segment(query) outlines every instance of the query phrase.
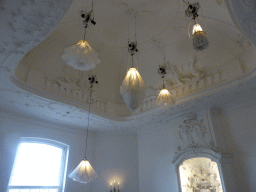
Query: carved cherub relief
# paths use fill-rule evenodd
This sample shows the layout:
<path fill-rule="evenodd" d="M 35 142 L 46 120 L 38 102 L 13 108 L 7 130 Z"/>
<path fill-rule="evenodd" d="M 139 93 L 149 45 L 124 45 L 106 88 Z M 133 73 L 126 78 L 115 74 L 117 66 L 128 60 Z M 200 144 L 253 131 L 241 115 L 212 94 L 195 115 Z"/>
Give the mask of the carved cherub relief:
<path fill-rule="evenodd" d="M 187 147 L 207 146 L 211 144 L 210 143 L 206 138 L 206 136 L 208 133 L 203 123 L 203 119 L 199 120 L 198 120 L 196 115 L 195 114 L 191 114 L 187 116 L 182 120 L 182 124 L 179 125 L 179 129 L 178 131 L 179 137 L 182 142 L 183 147 L 180 146 L 178 147 L 179 149 Z"/>
<path fill-rule="evenodd" d="M 190 84 L 193 78 L 195 78 L 197 82 L 198 81 L 205 77 L 206 74 L 204 69 L 200 69 L 196 67 L 197 60 L 197 56 L 196 55 L 186 63 L 180 66 L 174 65 L 172 65 L 168 62 L 166 63 L 167 69 L 170 75 L 167 76 L 167 80 L 166 81 L 167 85 L 168 85 L 174 88 L 181 88 L 186 84 Z"/>

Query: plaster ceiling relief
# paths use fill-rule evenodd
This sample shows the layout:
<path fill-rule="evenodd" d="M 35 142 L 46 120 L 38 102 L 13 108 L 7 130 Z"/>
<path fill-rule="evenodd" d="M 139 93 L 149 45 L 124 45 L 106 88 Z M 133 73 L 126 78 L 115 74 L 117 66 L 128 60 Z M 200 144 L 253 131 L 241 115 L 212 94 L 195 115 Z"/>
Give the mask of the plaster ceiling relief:
<path fill-rule="evenodd" d="M 88 76 L 96 73 L 99 84 L 93 89 L 93 97 L 96 101 L 92 106 L 96 115 L 112 119 L 125 118 L 129 121 L 131 116 L 139 117 L 158 110 L 155 101 L 163 82 L 157 73 L 158 66 L 164 64 L 164 57 L 167 67 L 166 86 L 172 95 L 172 101 L 181 107 L 182 99 L 197 94 L 209 92 L 214 88 L 235 80 L 247 74 L 256 68 L 251 64 L 255 54 L 255 48 L 233 23 L 225 5 L 221 0 L 200 2 L 201 7 L 198 22 L 206 33 L 209 43 L 209 48 L 201 52 L 195 51 L 188 33 L 192 34 L 192 27 L 191 18 L 186 18 L 184 14 L 186 7 L 182 1 L 157 1 L 153 0 L 131 1 L 98 0 L 94 2 L 94 18 L 96 25 L 90 25 L 86 31 L 85 38 L 98 53 L 101 61 L 94 69 L 87 71 L 80 71 L 67 65 L 61 57 L 64 53 L 64 49 L 75 44 L 83 39 L 84 30 L 80 16 L 81 10 L 91 10 L 91 2 L 85 2 L 81 0 L 74 0 L 69 9 L 55 28 L 45 39 L 26 54 L 19 63 L 14 74 L 19 81 L 16 85 L 40 96 L 77 107 L 86 110 L 87 106 L 86 102 L 89 92 Z M 131 66 L 131 61 L 127 49 L 127 41 L 135 41 L 135 16 L 136 18 L 136 35 L 139 51 L 135 56 L 135 66 L 139 71 L 146 84 L 146 96 L 140 108 L 133 113 L 127 108 L 120 94 L 120 87 L 127 71 Z"/>

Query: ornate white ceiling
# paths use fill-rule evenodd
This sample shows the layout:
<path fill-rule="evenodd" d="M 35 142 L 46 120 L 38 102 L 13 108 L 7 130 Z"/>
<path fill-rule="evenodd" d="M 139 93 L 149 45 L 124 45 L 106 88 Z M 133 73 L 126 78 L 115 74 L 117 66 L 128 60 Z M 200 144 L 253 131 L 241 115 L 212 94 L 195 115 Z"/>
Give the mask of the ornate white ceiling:
<path fill-rule="evenodd" d="M 198 21 L 206 33 L 210 47 L 202 52 L 197 52 L 193 49 L 192 42 L 188 35 L 188 25 L 192 29 L 191 18 L 186 18 L 184 12 L 187 6 L 181 1 L 154 0 L 128 1 L 116 1 L 94 0 L 95 26 L 89 26 L 85 39 L 100 53 L 101 63 L 94 70 L 83 72 L 74 69 L 65 64 L 61 57 L 65 48 L 76 43 L 83 38 L 83 31 L 82 20 L 80 16 L 81 10 L 91 10 L 91 1 L 73 0 L 70 5 L 70 1 L 58 1 L 52 4 L 47 1 L 43 1 L 39 4 L 32 3 L 38 1 L 22 1 L 20 5 L 9 5 L 5 2 L 2 3 L 2 8 L 6 13 L 8 19 L 1 23 L 7 34 L 5 39 L 1 36 L 1 58 L 3 70 L 2 77 L 3 90 L 9 90 L 2 95 L 2 101 L 8 101 L 10 106 L 22 110 L 21 103 L 29 108 L 26 112 L 45 118 L 80 126 L 84 123 L 85 113 L 88 107 L 85 101 L 88 95 L 88 87 L 87 78 L 89 74 L 97 74 L 99 85 L 95 87 L 93 96 L 96 101 L 93 105 L 95 127 L 103 125 L 106 121 L 111 122 L 108 127 L 112 127 L 115 121 L 131 121 L 135 124 L 139 121 L 146 121 L 146 116 L 156 114 L 159 110 L 154 103 L 161 87 L 161 80 L 157 72 L 158 66 L 163 64 L 165 55 L 167 70 L 167 88 L 171 93 L 174 104 L 167 110 L 169 115 L 192 109 L 191 107 L 199 104 L 201 100 L 205 101 L 200 105 L 209 104 L 213 100 L 216 105 L 218 99 L 209 99 L 222 95 L 229 95 L 223 93 L 223 89 L 233 86 L 241 78 L 252 79 L 254 75 L 256 54 L 254 45 L 241 32 L 232 11 L 232 6 L 220 0 L 212 1 L 199 1 L 201 7 Z M 136 31 L 139 51 L 136 57 L 136 66 L 146 83 L 147 89 L 146 98 L 140 108 L 135 114 L 131 114 L 122 99 L 119 89 L 127 70 L 131 65 L 127 47 L 128 37 L 132 42 L 134 38 L 134 18 L 135 14 L 137 24 Z M 12 99 L 8 91 L 12 91 L 19 94 Z M 31 93 L 30 95 L 16 87 L 16 86 Z M 19 33 L 24 34 L 20 37 L 15 35 Z M 15 86 L 9 82 L 10 77 Z M 115 127 L 122 126 L 116 122 Z M 48 13 L 43 12 L 47 7 Z M 224 98 L 221 102 L 227 102 Z M 17 101 L 24 99 L 24 102 Z M 193 101 L 197 97 L 197 101 Z"/>

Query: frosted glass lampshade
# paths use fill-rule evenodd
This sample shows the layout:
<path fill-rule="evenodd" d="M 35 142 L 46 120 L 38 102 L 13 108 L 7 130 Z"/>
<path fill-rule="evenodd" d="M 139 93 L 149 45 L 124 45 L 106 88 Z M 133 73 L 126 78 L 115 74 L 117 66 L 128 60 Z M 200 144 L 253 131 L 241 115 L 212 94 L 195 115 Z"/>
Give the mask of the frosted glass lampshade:
<path fill-rule="evenodd" d="M 98 177 L 98 175 L 91 165 L 89 161 L 85 159 L 80 162 L 80 164 L 67 176 L 73 180 L 82 183 L 87 183 L 91 181 L 92 181 Z"/>
<path fill-rule="evenodd" d="M 87 41 L 81 40 L 76 44 L 68 47 L 64 49 L 64 53 L 61 57 L 66 63 L 68 65 L 78 70 L 84 71 L 86 70 L 90 70 L 96 67 L 101 61 L 101 60 L 98 55 L 99 55 L 99 53 L 93 49 Z"/>
<path fill-rule="evenodd" d="M 136 68 L 130 68 L 127 73 L 124 79 L 120 88 L 120 91 L 124 101 L 129 109 L 132 111 L 138 109 L 145 96 L 146 89 L 146 85 L 144 81 L 139 73 Z"/>
<path fill-rule="evenodd" d="M 204 49 L 208 48 L 208 44 L 209 44 L 205 33 L 199 24 L 195 24 L 193 27 L 192 36 L 193 34 L 193 45 L 195 50 L 200 51 L 204 50 Z"/>
<path fill-rule="evenodd" d="M 171 104 L 172 100 L 171 99 L 171 95 L 167 89 L 162 89 L 159 94 L 157 98 L 156 103 L 157 105 L 162 107 L 164 106 L 168 106 L 166 105 Z"/>
<path fill-rule="evenodd" d="M 203 31 L 202 27 L 198 24 L 195 24 L 193 27 L 192 35 L 194 35 L 194 33 L 199 32 L 203 32 Z"/>

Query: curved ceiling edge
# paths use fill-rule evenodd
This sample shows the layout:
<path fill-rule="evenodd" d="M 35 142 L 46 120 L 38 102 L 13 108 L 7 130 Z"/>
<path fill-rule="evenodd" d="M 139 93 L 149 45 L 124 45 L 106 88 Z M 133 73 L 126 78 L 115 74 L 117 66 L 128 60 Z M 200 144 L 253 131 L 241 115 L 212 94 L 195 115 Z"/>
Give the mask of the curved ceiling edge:
<path fill-rule="evenodd" d="M 68 9 L 70 5 L 73 0 L 59 0 L 52 2 L 47 0 L 33 1 L 28 1 L 24 0 L 20 1 L 14 0 L 5 0 L 1 2 L 1 14 L 3 14 L 5 19 L 2 19 L 0 22 L 2 34 L 5 34 L 0 37 L 0 56 L 3 57 L 8 58 L 9 55 L 13 53 L 18 54 L 25 54 L 39 43 L 46 38 L 49 33 L 53 30 Z"/>
<path fill-rule="evenodd" d="M 194 101 L 200 102 L 204 106 L 210 106 L 216 104 L 214 99 L 219 96 L 224 97 L 230 94 L 233 94 L 229 92 L 233 87 L 237 94 L 241 94 L 242 94 L 243 90 L 240 90 L 241 93 L 238 93 L 237 87 L 252 80 L 255 80 L 256 76 L 256 69 L 255 69 L 234 80 L 221 84 L 215 84 L 215 86 L 202 91 L 193 93 L 180 98 L 176 98 L 175 104 L 169 107 L 164 110 L 173 111 L 171 114 L 176 115 L 183 112 L 189 110 L 193 110 L 188 106 L 194 106 Z M 114 104 L 108 104 L 104 105 L 104 108 L 101 108 L 102 104 L 95 102 L 92 106 L 92 113 L 97 116 L 106 119 L 112 120 L 118 122 L 132 121 L 141 118 L 146 117 L 150 117 L 162 110 L 155 106 L 154 106 L 142 113 L 137 113 L 132 116 L 122 117 L 115 116 L 112 109 L 107 108 Z M 82 104 L 78 101 L 76 101 L 63 97 L 50 94 L 40 90 L 34 88 L 22 82 L 18 79 L 12 75 L 11 80 L 16 86 L 22 89 L 30 92 L 42 97 L 55 101 L 64 103 L 78 108 L 84 111 L 88 111 L 88 107 L 86 104 Z M 121 105 L 119 110 L 122 110 L 122 107 L 127 107 Z M 222 99 L 222 102 L 228 102 L 224 100 L 226 99 Z M 113 107 L 119 107 L 117 105 Z M 204 99 L 208 98 L 209 100 Z M 175 114 L 175 110 L 177 113 Z"/>
<path fill-rule="evenodd" d="M 209 95 L 213 92 L 217 92 L 225 87 L 231 87 L 239 81 L 245 81 L 255 77 L 255 67 L 246 67 L 256 60 L 255 58 L 245 61 L 247 56 L 241 55 L 234 60 L 233 60 L 222 69 L 215 71 L 201 79 L 191 78 L 189 84 L 186 84 L 180 88 L 172 91 L 173 98 L 176 102 L 176 105 L 180 105 L 186 101 L 190 101 L 195 98 L 199 98 L 206 95 Z M 17 76 L 12 78 L 12 82 L 19 87 L 28 91 L 47 98 L 69 104 L 85 110 L 88 109 L 86 105 L 82 103 L 87 96 L 88 95 L 77 92 L 75 95 L 73 90 L 67 87 L 60 86 L 55 82 L 46 78 L 36 70 L 27 68 L 27 72 L 25 69 Z M 131 117 L 124 104 L 119 104 L 97 100 L 93 107 L 93 113 L 102 117 L 118 121 L 124 121 L 131 120 L 151 114 L 159 110 L 155 105 L 155 94 L 145 99 L 143 104 L 133 116 Z M 21 47 L 26 45 L 18 44 L 17 48 Z M 255 43 L 255 39 L 248 37 Z M 67 4 L 72 1 L 65 0 Z M 201 72 L 197 72 L 199 77 Z M 242 1 L 246 4 L 246 0 Z M 254 47 L 252 51 L 256 51 Z M 249 56 L 252 57 L 253 53 Z M 42 2 L 48 2 L 47 0 Z M 34 47 L 36 45 L 32 43 Z M 39 39 L 35 39 L 35 41 Z"/>
<path fill-rule="evenodd" d="M 237 21 L 238 21 L 240 28 L 247 37 L 249 39 L 256 45 L 256 22 L 255 18 L 256 16 L 256 12 L 255 1 L 253 0 L 227 0 L 225 1 L 231 5 L 231 7 L 232 11 L 235 16 Z"/>

